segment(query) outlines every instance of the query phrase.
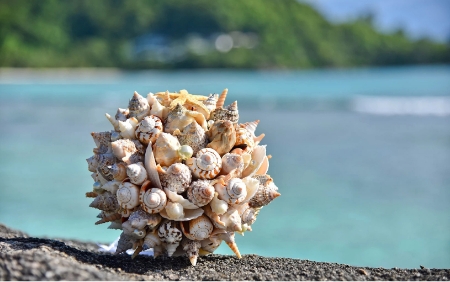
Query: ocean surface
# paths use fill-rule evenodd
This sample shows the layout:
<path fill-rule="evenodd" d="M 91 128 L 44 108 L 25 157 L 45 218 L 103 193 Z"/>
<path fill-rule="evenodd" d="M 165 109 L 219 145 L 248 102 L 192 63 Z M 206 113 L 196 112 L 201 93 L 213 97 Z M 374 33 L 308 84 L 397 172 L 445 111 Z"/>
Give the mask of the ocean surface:
<path fill-rule="evenodd" d="M 89 132 L 113 129 L 103 114 L 115 114 L 118 107 L 125 108 L 135 90 L 145 96 L 150 92 L 187 90 L 195 94 L 219 93 L 225 88 L 229 89 L 227 104 L 238 99 L 241 122 L 261 120 L 256 132 L 267 134 L 262 142 L 271 156 L 269 172 L 282 195 L 262 210 L 250 233 L 235 237 L 241 253 L 277 257 L 286 257 L 373 267 L 450 268 L 450 66 L 423 66 L 416 67 L 297 71 L 246 71 L 212 70 L 166 72 L 160 71 L 125 72 L 114 70 L 48 70 L 39 72 L 30 70 L 0 70 L 0 222 L 35 236 L 70 238 L 105 243 L 114 241 L 121 231 L 106 229 L 107 225 L 94 225 L 98 211 L 88 207 L 92 200 L 85 198 L 84 193 L 91 190 L 93 182 L 85 159 L 91 156 L 94 143 Z M 223 254 L 233 254 L 224 243 L 217 252 Z"/>

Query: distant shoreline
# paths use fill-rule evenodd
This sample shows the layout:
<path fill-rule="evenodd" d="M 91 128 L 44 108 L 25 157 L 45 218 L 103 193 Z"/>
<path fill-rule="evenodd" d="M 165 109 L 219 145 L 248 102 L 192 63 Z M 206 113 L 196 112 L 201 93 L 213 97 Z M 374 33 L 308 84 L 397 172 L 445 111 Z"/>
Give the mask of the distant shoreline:
<path fill-rule="evenodd" d="M 218 255 L 211 255 L 204 257 L 200 257 L 197 266 L 191 266 L 188 259 L 184 257 L 160 258 L 155 259 L 150 257 L 139 256 L 133 260 L 126 254 L 115 256 L 111 254 L 98 252 L 98 248 L 95 244 L 69 240 L 58 240 L 33 238 L 20 231 L 10 229 L 4 225 L 0 225 L 0 280 L 448 280 L 450 276 L 450 269 L 430 269 L 423 267 L 418 269 L 378 268 L 358 267 L 333 263 L 326 263 L 295 259 L 283 258 L 268 258 L 255 255 L 245 255 L 240 260 L 232 256 Z"/>

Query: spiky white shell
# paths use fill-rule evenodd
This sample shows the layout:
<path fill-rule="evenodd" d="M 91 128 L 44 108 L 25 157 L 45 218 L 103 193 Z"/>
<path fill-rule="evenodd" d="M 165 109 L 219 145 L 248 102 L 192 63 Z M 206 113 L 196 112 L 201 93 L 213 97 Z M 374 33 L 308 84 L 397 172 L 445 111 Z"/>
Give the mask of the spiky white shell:
<path fill-rule="evenodd" d="M 200 126 L 199 126 L 197 122 L 193 122 L 188 125 L 181 131 L 177 129 L 172 133 L 178 138 L 181 145 L 187 145 L 191 147 L 193 151 L 193 155 L 196 155 L 198 151 L 206 147 L 208 143 L 208 139 L 206 135 L 205 130 Z"/>
<path fill-rule="evenodd" d="M 162 223 L 158 230 L 158 235 L 162 242 L 166 243 L 166 249 L 169 257 L 172 256 L 182 239 L 182 233 L 180 229 L 178 224 L 174 221 L 167 221 L 164 223 Z"/>
<path fill-rule="evenodd" d="M 203 240 L 209 237 L 213 230 L 213 225 L 210 220 L 205 216 L 203 215 L 199 217 L 192 220 L 188 222 L 181 222 L 181 228 L 183 232 L 184 235 L 188 238 L 192 240 Z"/>
<path fill-rule="evenodd" d="M 146 145 L 148 145 L 150 141 L 154 144 L 157 138 L 162 131 L 163 129 L 162 122 L 160 118 L 156 116 L 152 115 L 151 116 L 145 117 L 143 119 L 138 125 L 135 131 L 135 135 L 138 140 L 142 143 Z"/>
<path fill-rule="evenodd" d="M 128 219 L 130 223 L 131 227 L 135 228 L 136 229 L 143 229 L 148 226 L 150 229 L 154 229 L 161 221 L 162 217 L 158 214 L 150 214 L 144 211 L 139 209 L 139 210 L 133 212 Z"/>
<path fill-rule="evenodd" d="M 126 170 L 127 166 L 125 163 L 121 162 L 120 163 L 116 163 L 111 166 L 108 166 L 108 168 L 111 174 L 115 180 L 120 181 L 124 180 L 127 176 L 127 174 Z"/>
<path fill-rule="evenodd" d="M 128 165 L 127 170 L 127 174 L 129 178 L 131 183 L 138 185 L 141 185 L 146 179 L 147 181 L 147 173 L 145 168 L 142 162 L 138 162 L 140 163 L 132 164 Z"/>
<path fill-rule="evenodd" d="M 153 213 L 157 213 L 164 209 L 166 205 L 167 201 L 167 198 L 165 192 L 160 189 L 156 188 L 152 188 L 145 191 L 145 190 L 141 189 L 140 196 L 140 201 L 142 209 L 147 212 L 153 214 Z"/>
<path fill-rule="evenodd" d="M 131 209 L 139 205 L 139 190 L 140 188 L 136 185 L 132 183 L 128 182 L 124 182 L 119 185 L 119 188 L 116 193 L 117 197 L 117 200 L 120 206 L 125 209 Z"/>
<path fill-rule="evenodd" d="M 187 194 L 188 198 L 191 202 L 197 206 L 201 207 L 208 204 L 213 199 L 215 191 L 213 186 L 209 183 L 211 182 L 207 180 L 198 180 L 193 182 L 192 182 L 188 189 Z"/>
<path fill-rule="evenodd" d="M 118 122 L 120 134 L 123 138 L 132 139 L 136 138 L 135 137 L 135 130 L 137 126 L 139 121 L 135 117 L 131 117 L 125 121 L 121 121 L 119 120 Z"/>
<path fill-rule="evenodd" d="M 208 148 L 204 148 L 197 153 L 196 158 L 191 158 L 186 161 L 187 166 L 188 166 L 192 173 L 196 178 L 203 179 L 212 179 L 218 175 L 222 166 L 222 161 L 219 154 L 215 150 Z"/>

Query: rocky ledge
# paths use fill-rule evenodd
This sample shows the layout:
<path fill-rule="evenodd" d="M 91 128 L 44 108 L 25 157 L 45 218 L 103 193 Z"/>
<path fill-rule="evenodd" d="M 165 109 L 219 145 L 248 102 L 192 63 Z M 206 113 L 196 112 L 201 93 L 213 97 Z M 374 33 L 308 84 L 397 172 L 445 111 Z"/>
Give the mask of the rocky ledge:
<path fill-rule="evenodd" d="M 323 263 L 305 260 L 282 258 L 270 258 L 253 255 L 244 255 L 242 259 L 238 259 L 232 256 L 216 255 L 200 257 L 196 267 L 191 266 L 189 260 L 183 257 L 170 258 L 166 257 L 156 259 L 146 256 L 138 256 L 133 260 L 126 254 L 116 256 L 108 253 L 99 252 L 96 244 L 68 240 L 33 238 L 22 232 L 14 230 L 0 224 L 0 280 L 435 280 L 448 281 L 450 277 L 450 269 L 430 269 L 423 267 L 419 269 L 394 269 L 360 267 L 331 263 Z"/>

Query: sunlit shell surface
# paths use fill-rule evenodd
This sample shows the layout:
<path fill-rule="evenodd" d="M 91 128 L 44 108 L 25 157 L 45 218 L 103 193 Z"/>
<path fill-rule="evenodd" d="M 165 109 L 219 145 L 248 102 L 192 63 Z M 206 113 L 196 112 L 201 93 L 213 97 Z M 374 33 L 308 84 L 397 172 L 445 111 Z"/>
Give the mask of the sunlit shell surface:
<path fill-rule="evenodd" d="M 173 93 L 168 91 L 149 93 L 146 99 L 136 92 L 132 96 L 126 108 L 119 108 L 115 116 L 105 115 L 113 127 L 108 131 L 91 133 L 95 144 L 94 155 L 87 159 L 88 167 L 94 182 L 92 191 L 86 192 L 86 197 L 94 198 L 89 207 L 101 210 L 95 224 L 109 223 L 109 229 L 121 229 L 123 234 L 119 237 L 116 255 L 131 249 L 135 250 L 132 259 L 142 251 L 152 249 L 155 257 L 162 255 L 169 256 L 185 255 L 195 267 L 198 256 L 210 254 L 224 241 L 237 256 L 241 258 L 235 239 L 235 232 L 242 234 L 250 230 L 261 210 L 281 194 L 268 173 L 270 155 L 266 156 L 266 145 L 258 145 L 265 134 L 256 137 L 255 132 L 259 120 L 239 124 L 237 101 L 225 106 L 228 88 L 220 94 L 198 95 L 190 94 L 185 90 Z"/>

